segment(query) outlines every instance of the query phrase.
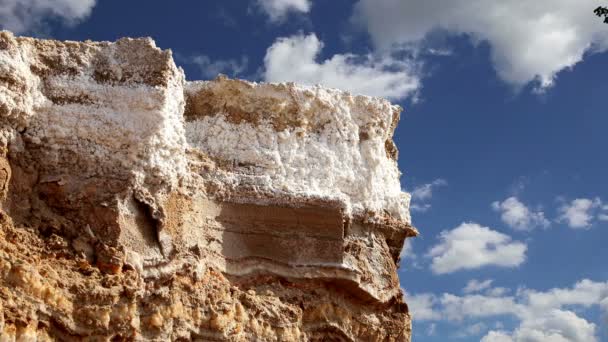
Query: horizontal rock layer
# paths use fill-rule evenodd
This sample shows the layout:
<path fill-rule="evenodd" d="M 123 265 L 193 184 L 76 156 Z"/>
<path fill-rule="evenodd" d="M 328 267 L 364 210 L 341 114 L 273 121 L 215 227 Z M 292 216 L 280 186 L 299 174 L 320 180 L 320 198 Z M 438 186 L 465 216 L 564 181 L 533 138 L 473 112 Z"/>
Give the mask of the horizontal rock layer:
<path fill-rule="evenodd" d="M 159 50 L 151 39 L 122 39 L 116 42 L 62 42 L 19 37 L 0 32 L 0 178 L 2 205 L 0 216 L 0 329 L 3 338 L 54 340 L 109 339 L 146 340 L 307 341 L 409 341 L 411 321 L 397 278 L 398 257 L 405 239 L 418 234 L 409 221 L 409 195 L 401 191 L 396 149 L 392 137 L 401 109 L 381 99 L 354 95 L 336 90 L 287 84 L 260 84 L 222 78 L 207 82 L 187 82 L 168 51 Z"/>

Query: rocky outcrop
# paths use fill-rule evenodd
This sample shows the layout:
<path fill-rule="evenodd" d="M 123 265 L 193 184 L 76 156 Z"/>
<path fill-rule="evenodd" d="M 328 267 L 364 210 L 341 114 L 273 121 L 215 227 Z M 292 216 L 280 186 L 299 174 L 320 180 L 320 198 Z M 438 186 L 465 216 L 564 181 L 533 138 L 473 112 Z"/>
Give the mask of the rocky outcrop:
<path fill-rule="evenodd" d="M 159 50 L 151 39 L 122 39 L 116 42 L 63 42 L 19 37 L 0 32 L 0 182 L 2 205 L 0 216 L 0 329 L 3 339 L 81 340 L 327 341 L 407 341 L 410 337 L 410 316 L 396 277 L 400 251 L 405 239 L 417 235 L 409 220 L 409 195 L 401 191 L 393 134 L 401 109 L 381 99 L 353 95 L 336 90 L 287 84 L 260 84 L 222 78 L 207 82 L 186 82 L 182 70 L 175 66 L 170 51 Z"/>

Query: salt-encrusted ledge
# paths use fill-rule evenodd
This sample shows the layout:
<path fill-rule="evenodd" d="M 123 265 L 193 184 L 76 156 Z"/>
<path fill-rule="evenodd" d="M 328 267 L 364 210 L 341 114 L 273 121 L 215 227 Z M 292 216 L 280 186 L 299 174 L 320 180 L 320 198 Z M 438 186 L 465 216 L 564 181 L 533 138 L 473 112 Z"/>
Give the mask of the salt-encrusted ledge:
<path fill-rule="evenodd" d="M 277 340 L 325 340 L 408 341 L 412 323 L 402 295 L 397 272 L 399 255 L 405 239 L 417 235 L 409 217 L 409 195 L 401 190 L 397 162 L 398 153 L 392 139 L 401 109 L 382 99 L 354 95 L 334 89 L 283 84 L 259 84 L 220 77 L 208 82 L 186 82 L 183 71 L 175 65 L 170 51 L 158 49 L 153 40 L 124 38 L 114 42 L 65 42 L 19 37 L 5 31 L 0 33 L 0 330 L 1 339 L 80 340 L 84 339 L 272 341 Z"/>
<path fill-rule="evenodd" d="M 227 164 L 230 177 L 225 182 L 241 182 L 257 186 L 268 192 L 292 193 L 297 196 L 337 199 L 343 202 L 347 212 L 357 215 L 369 212 L 390 216 L 406 224 L 410 224 L 409 207 L 410 196 L 401 190 L 397 162 L 397 151 L 392 139 L 401 109 L 380 98 L 357 96 L 334 89 L 299 86 L 295 84 L 260 84 L 218 77 L 215 81 L 205 82 L 190 82 L 186 85 L 187 103 L 184 115 L 186 135 L 189 145 Z"/>

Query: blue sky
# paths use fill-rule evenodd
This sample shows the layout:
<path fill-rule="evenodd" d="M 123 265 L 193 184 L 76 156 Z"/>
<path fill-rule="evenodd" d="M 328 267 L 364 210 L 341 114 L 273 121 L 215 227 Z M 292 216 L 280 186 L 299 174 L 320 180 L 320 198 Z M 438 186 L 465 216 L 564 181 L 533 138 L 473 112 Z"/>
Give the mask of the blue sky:
<path fill-rule="evenodd" d="M 45 2 L 22 0 L 10 0 L 0 3 L 0 27 L 26 35 L 74 40 L 113 40 L 125 36 L 152 36 L 159 47 L 171 49 L 190 80 L 212 78 L 217 72 L 258 81 L 291 81 L 320 84 L 388 98 L 406 108 L 394 138 L 400 150 L 399 166 L 403 173 L 402 186 L 413 193 L 413 221 L 422 234 L 404 250 L 400 277 L 414 316 L 414 341 L 608 341 L 608 266 L 608 182 L 604 181 L 608 169 L 605 96 L 608 86 L 604 72 L 608 66 L 608 27 L 591 12 L 607 2 L 587 0 L 521 1 L 366 0 L 132 1 L 58 0 Z"/>

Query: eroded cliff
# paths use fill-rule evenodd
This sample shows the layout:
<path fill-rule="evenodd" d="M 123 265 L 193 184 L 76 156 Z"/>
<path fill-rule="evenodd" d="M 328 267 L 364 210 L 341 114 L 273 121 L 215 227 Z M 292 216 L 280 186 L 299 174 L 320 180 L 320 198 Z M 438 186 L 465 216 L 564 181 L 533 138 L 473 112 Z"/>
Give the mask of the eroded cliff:
<path fill-rule="evenodd" d="M 4 338 L 51 340 L 162 340 L 263 341 L 408 341 L 412 327 L 396 274 L 400 251 L 405 239 L 416 235 L 409 218 L 409 195 L 401 191 L 396 149 L 392 137 L 401 109 L 379 98 L 356 96 L 336 90 L 290 84 L 259 84 L 222 78 L 207 82 L 186 82 L 182 70 L 175 66 L 170 51 L 159 50 L 151 39 L 122 39 L 116 42 L 63 42 L 19 37 L 0 32 L 0 182 L 2 204 L 0 238 L 0 330 Z"/>

